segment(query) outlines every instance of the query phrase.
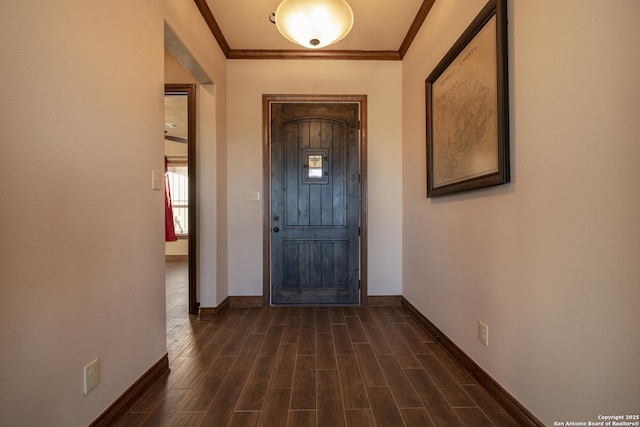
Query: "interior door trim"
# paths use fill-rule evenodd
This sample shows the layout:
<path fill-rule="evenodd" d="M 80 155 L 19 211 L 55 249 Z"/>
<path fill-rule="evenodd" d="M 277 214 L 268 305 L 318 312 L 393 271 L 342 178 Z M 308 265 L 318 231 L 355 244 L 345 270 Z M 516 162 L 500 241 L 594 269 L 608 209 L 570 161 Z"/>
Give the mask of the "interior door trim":
<path fill-rule="evenodd" d="M 188 119 L 187 142 L 188 157 L 187 161 L 188 169 L 188 219 L 189 223 L 188 240 L 188 308 L 189 314 L 198 314 L 199 304 L 197 300 L 197 243 L 196 198 L 196 107 L 196 84 L 165 84 L 165 93 L 178 92 L 187 94 L 187 107 Z"/>
<path fill-rule="evenodd" d="M 360 127 L 359 131 L 360 167 L 360 248 L 360 306 L 364 307 L 368 306 L 367 269 L 367 248 L 368 244 L 367 219 L 367 203 L 368 199 L 367 192 L 367 95 L 305 95 L 263 94 L 262 101 L 263 141 L 262 154 L 263 186 L 262 190 L 263 202 L 263 306 L 267 307 L 271 305 L 271 220 L 270 216 L 271 202 L 271 160 L 270 156 L 271 134 L 270 104 L 275 103 L 359 103 Z"/>

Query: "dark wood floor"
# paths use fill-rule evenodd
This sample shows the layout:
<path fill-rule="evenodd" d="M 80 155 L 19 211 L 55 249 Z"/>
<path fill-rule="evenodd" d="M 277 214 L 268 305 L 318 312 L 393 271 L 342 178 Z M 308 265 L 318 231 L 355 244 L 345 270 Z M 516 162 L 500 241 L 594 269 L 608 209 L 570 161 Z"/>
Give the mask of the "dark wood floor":
<path fill-rule="evenodd" d="M 343 307 L 232 308 L 223 319 L 204 323 L 187 314 L 187 271 L 185 262 L 167 263 L 167 341 L 171 373 L 139 402 L 121 426 L 329 426 L 512 426 L 517 425 L 495 401 L 464 372 L 456 364 L 401 307 L 375 307 L 365 308 Z"/>

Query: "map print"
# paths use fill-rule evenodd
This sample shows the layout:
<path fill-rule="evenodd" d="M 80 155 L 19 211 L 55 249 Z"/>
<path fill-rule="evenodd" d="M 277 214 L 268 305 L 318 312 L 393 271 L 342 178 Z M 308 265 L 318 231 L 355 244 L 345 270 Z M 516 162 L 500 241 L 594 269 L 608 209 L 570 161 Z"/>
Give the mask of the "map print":
<path fill-rule="evenodd" d="M 497 112 L 497 99 L 496 58 L 495 45 L 496 27 L 494 18 L 471 41 L 434 83 L 432 87 L 432 115 L 434 188 L 493 173 L 498 171 Z"/>

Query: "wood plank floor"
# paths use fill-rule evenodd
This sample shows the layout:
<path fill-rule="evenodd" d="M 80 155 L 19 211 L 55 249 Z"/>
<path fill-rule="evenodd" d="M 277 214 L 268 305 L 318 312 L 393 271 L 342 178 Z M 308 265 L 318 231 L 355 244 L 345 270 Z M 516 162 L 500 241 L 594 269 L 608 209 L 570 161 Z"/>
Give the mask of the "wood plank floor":
<path fill-rule="evenodd" d="M 517 425 L 503 409 L 454 362 L 401 307 L 330 307 L 232 308 L 220 321 L 202 322 L 187 314 L 187 265 L 183 262 L 167 262 L 167 342 L 171 373 L 142 399 L 120 426 L 269 426 L 364 426 L 512 426 Z"/>

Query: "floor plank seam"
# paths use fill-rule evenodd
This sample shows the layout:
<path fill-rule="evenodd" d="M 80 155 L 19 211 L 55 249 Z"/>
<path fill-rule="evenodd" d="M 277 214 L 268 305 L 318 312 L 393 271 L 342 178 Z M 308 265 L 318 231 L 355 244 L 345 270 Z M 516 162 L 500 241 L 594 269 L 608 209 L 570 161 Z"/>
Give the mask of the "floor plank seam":
<path fill-rule="evenodd" d="M 177 300 L 179 292 L 168 290 L 170 278 L 167 274 L 167 347 L 172 371 L 165 387 L 160 387 L 144 406 L 130 412 L 131 417 L 126 426 L 159 425 L 205 426 L 219 420 L 218 426 L 315 425 L 330 422 L 337 426 L 437 425 L 457 424 L 496 426 L 514 425 L 501 407 L 457 365 L 428 332 L 414 321 L 413 316 L 400 306 L 350 307 L 232 307 L 223 318 L 213 321 L 196 321 L 186 314 L 187 304 Z M 295 398 L 314 380 L 314 391 L 305 392 L 304 397 Z M 199 387 L 212 388 L 196 401 Z M 177 273 L 172 275 L 177 282 L 180 277 Z M 214 373 L 218 366 L 226 370 Z"/>

